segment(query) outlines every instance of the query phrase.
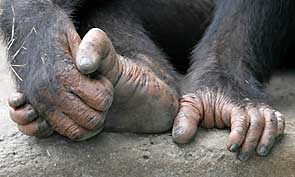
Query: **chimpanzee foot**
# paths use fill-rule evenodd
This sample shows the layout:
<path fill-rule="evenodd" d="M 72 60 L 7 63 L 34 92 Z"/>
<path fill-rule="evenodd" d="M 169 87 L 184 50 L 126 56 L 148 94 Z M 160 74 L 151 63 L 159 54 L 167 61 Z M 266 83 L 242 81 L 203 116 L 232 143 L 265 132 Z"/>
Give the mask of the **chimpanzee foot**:
<path fill-rule="evenodd" d="M 110 80 L 114 88 L 114 100 L 107 117 L 105 128 L 110 130 L 121 131 L 126 131 L 146 133 L 162 132 L 171 128 L 178 109 L 178 96 L 176 91 L 164 81 L 159 78 L 150 68 L 144 65 L 144 63 L 135 63 L 141 59 L 133 58 L 131 59 L 117 54 L 110 40 L 104 32 L 99 29 L 91 29 L 86 35 L 82 41 L 77 52 L 77 67 L 82 73 L 87 74 L 97 71 L 109 80 Z M 148 56 L 140 55 L 137 57 L 146 57 L 148 61 Z"/>
<path fill-rule="evenodd" d="M 158 77 L 149 67 L 137 64 L 132 60 L 117 54 L 110 40 L 104 32 L 98 29 L 92 29 L 84 38 L 77 50 L 77 66 L 82 73 L 87 74 L 92 73 L 99 80 L 103 79 L 111 82 L 114 89 L 114 98 L 110 110 L 105 112 L 107 116 L 104 127 L 106 130 L 135 132 L 144 133 L 153 133 L 166 131 L 171 128 L 179 107 L 178 99 L 178 95 L 174 88 Z M 90 87 L 84 84 L 75 87 L 75 93 L 83 98 L 85 97 L 91 100 L 99 100 L 95 102 L 92 101 L 88 104 L 98 108 L 101 104 L 100 101 L 100 96 L 97 92 L 104 89 L 98 89 L 105 86 L 99 86 L 100 82 L 96 82 Z M 26 115 L 29 115 L 31 110 L 23 109 L 23 108 L 32 106 L 28 104 L 16 110 L 13 109 L 11 116 L 19 125 L 27 119 Z M 79 110 L 80 105 L 73 102 L 61 105 L 61 107 L 67 107 L 67 112 L 74 112 L 80 116 L 73 115 L 70 117 L 83 117 L 84 112 Z M 53 114 L 45 120 L 51 120 L 58 123 L 54 124 L 55 128 L 62 132 L 69 123 L 60 121 L 65 121 L 69 119 L 62 119 Z M 67 82 L 71 80 L 70 76 L 62 78 Z M 33 135 L 34 134 L 21 131 L 26 134 Z M 98 87 L 97 91 L 90 89 Z M 75 105 L 78 106 L 75 111 L 70 108 L 75 109 Z M 32 127 L 29 131 L 36 131 Z M 18 99 L 20 100 L 23 98 L 19 96 Z M 86 133 L 83 133 L 83 140 Z M 59 100 L 64 98 L 55 98 Z M 70 135 L 66 135 L 72 139 Z M 142 55 L 139 57 L 146 57 Z"/>
<path fill-rule="evenodd" d="M 193 94 L 188 94 L 182 97 L 180 101 L 180 109 L 174 123 L 173 134 L 174 141 L 178 143 L 187 143 L 193 138 L 196 133 L 199 123 L 206 128 L 220 128 L 231 127 L 231 131 L 229 137 L 227 145 L 228 150 L 232 152 L 238 152 L 237 156 L 239 160 L 244 161 L 250 158 L 251 155 L 256 151 L 258 155 L 263 156 L 268 155 L 276 140 L 280 136 L 284 133 L 285 123 L 284 118 L 281 113 L 264 104 L 256 103 L 248 99 L 245 99 L 241 101 L 237 101 L 229 97 L 221 90 L 216 91 L 209 89 L 197 91 Z"/>

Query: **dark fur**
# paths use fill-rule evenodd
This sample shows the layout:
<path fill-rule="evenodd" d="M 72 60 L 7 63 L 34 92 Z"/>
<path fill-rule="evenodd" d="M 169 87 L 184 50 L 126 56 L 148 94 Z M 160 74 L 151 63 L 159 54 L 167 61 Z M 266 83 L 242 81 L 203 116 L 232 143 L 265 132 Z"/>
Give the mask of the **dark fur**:
<path fill-rule="evenodd" d="M 294 30 L 295 5 L 294 1 L 277 0 L 279 1 L 263 0 L 221 0 L 218 3 L 213 21 L 197 47 L 193 52 L 193 63 L 186 78 L 184 89 L 188 88 L 188 92 L 193 91 L 191 89 L 197 89 L 204 86 L 214 88 L 229 90 L 230 94 L 234 93 L 234 97 L 248 98 L 261 100 L 262 99 L 267 99 L 267 95 L 263 92 L 263 86 L 261 83 L 267 81 L 280 62 L 284 61 L 287 49 L 294 37 L 292 30 Z"/>
<path fill-rule="evenodd" d="M 182 79 L 181 86 L 182 92 L 193 92 L 197 89 L 207 87 L 226 90 L 230 94 L 238 99 L 246 97 L 258 99 L 262 99 L 266 97 L 261 83 L 269 78 L 275 67 L 282 63 L 294 38 L 293 32 L 294 28 L 295 4 L 294 0 L 221 0 L 217 1 L 203 0 L 104 0 L 98 1 L 64 0 L 2 0 L 1 8 L 3 12 L 0 18 L 0 27 L 7 41 L 11 39 L 13 17 L 12 6 L 15 12 L 15 41 L 9 51 L 11 64 L 24 65 L 26 67 L 15 67 L 17 72 L 24 81 L 20 82 L 17 78 L 19 89 L 29 97 L 30 101 L 36 96 L 36 89 L 49 87 L 58 90 L 58 83 L 55 83 L 54 78 L 56 67 L 64 65 L 59 62 L 67 57 L 61 54 L 57 34 L 65 30 L 61 28 L 72 19 L 82 37 L 91 27 L 100 27 L 108 33 L 119 53 L 131 58 L 135 53 L 142 53 L 153 57 L 175 80 L 167 80 L 175 87 L 180 86 L 174 82 L 184 74 L 188 74 Z M 24 41 L 26 47 L 12 61 L 12 57 L 22 45 Z M 37 32 L 28 35 L 34 26 Z M 46 64 L 42 62 L 41 57 L 46 59 Z M 175 68 L 170 67 L 169 61 Z M 174 70 L 178 71 L 178 75 Z"/>

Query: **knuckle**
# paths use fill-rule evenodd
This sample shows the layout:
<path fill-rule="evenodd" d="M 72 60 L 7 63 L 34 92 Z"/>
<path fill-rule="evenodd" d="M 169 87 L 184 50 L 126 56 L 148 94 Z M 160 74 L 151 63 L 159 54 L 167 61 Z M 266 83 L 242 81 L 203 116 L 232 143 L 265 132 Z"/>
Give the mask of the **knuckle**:
<path fill-rule="evenodd" d="M 240 116 L 235 119 L 234 120 L 234 125 L 236 125 L 238 127 L 245 128 L 249 126 L 250 125 L 250 121 L 248 117 L 249 116 L 245 116 L 244 115 Z"/>
<path fill-rule="evenodd" d="M 180 98 L 179 105 L 180 103 L 180 109 L 185 108 L 189 109 L 193 112 L 197 113 L 198 114 L 202 117 L 203 117 L 205 104 L 201 98 L 198 95 L 194 94 L 186 94 Z"/>
<path fill-rule="evenodd" d="M 102 111 L 104 111 L 108 109 L 111 105 L 113 101 L 113 93 L 111 92 L 107 89 L 104 89 L 100 91 L 94 96 L 95 100 L 97 100 L 97 104 L 101 106 L 99 107 L 102 107 Z"/>
<path fill-rule="evenodd" d="M 71 86 L 76 84 L 80 82 L 82 80 L 81 76 L 76 69 L 73 63 L 68 59 L 64 59 L 64 60 L 59 62 L 55 64 L 54 69 L 55 73 L 55 77 L 58 81 L 63 83 L 63 84 Z"/>
<path fill-rule="evenodd" d="M 245 128 L 241 126 L 239 126 L 235 127 L 232 131 L 234 133 L 236 133 L 240 136 L 244 136 L 246 131 L 246 129 Z"/>
<path fill-rule="evenodd" d="M 274 113 L 276 117 L 279 122 L 285 122 L 285 118 L 284 118 L 283 114 L 279 113 L 281 112 L 275 111 L 275 113 Z"/>
<path fill-rule="evenodd" d="M 264 128 L 265 127 L 263 123 L 259 124 L 261 123 L 252 123 L 251 126 L 251 132 L 256 133 L 261 132 Z"/>
<path fill-rule="evenodd" d="M 247 137 L 247 142 L 245 143 L 252 145 L 252 146 L 256 146 L 258 143 L 259 136 L 255 135 L 251 135 L 253 136 Z"/>
<path fill-rule="evenodd" d="M 284 133 L 285 127 L 285 119 L 283 115 L 277 111 L 276 110 L 275 114 L 277 118 L 278 124 L 278 135 L 282 135 Z"/>
<path fill-rule="evenodd" d="M 265 125 L 264 119 L 260 118 L 254 118 L 256 119 L 251 119 L 251 123 L 250 124 L 251 128 L 255 131 L 263 129 Z"/>
<path fill-rule="evenodd" d="M 265 124 L 269 126 L 276 126 L 277 127 L 278 126 L 278 122 L 277 118 L 274 113 L 275 112 L 272 113 L 267 116 L 265 116 Z"/>

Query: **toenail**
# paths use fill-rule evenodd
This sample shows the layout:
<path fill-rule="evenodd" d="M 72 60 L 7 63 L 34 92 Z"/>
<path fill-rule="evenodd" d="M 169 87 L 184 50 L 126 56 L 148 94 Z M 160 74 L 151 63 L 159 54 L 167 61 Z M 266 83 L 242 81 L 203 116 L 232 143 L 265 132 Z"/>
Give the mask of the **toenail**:
<path fill-rule="evenodd" d="M 269 150 L 267 146 L 263 145 L 258 149 L 258 154 L 262 156 L 266 156 L 269 152 Z"/>
<path fill-rule="evenodd" d="M 184 133 L 185 131 L 183 127 L 176 127 L 178 128 L 174 129 L 173 133 L 174 131 L 174 135 L 180 135 Z"/>
<path fill-rule="evenodd" d="M 44 120 L 40 120 L 38 123 L 38 133 L 39 131 L 38 135 L 39 134 L 48 128 L 48 125 L 46 121 Z"/>
<path fill-rule="evenodd" d="M 238 144 L 234 144 L 230 147 L 230 151 L 233 152 L 237 152 L 239 147 L 239 145 Z"/>
<path fill-rule="evenodd" d="M 37 115 L 36 111 L 32 110 L 30 110 L 27 115 L 27 120 L 31 122 L 32 121 L 37 117 Z"/>
<path fill-rule="evenodd" d="M 83 67 L 88 68 L 92 66 L 92 62 L 89 58 L 83 57 L 80 61 L 80 67 Z"/>
<path fill-rule="evenodd" d="M 85 57 L 82 57 L 80 60 L 79 64 L 78 65 L 80 72 L 82 72 L 84 74 L 89 74 L 93 72 L 97 69 L 97 67 L 96 63 L 89 58 Z"/>

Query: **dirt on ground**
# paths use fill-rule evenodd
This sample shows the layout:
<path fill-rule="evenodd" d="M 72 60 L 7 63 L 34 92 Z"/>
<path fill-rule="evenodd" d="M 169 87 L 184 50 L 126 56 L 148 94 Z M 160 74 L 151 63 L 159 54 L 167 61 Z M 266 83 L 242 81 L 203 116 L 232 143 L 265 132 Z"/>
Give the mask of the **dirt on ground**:
<path fill-rule="evenodd" d="M 255 156 L 250 160 L 246 162 L 241 162 L 237 160 L 235 154 L 229 153 L 226 149 L 225 145 L 229 131 L 227 130 L 207 130 L 201 129 L 195 139 L 191 144 L 180 146 L 173 143 L 170 133 L 158 135 L 145 135 L 110 133 L 104 133 L 88 141 L 79 143 L 70 141 L 57 135 L 51 137 L 46 139 L 39 139 L 32 137 L 28 137 L 18 132 L 14 123 L 9 119 L 8 108 L 6 102 L 7 97 L 14 89 L 5 61 L 5 53 L 0 51 L 0 169 L 0 177 L 10 177 L 68 177 L 118 177 L 137 177 L 146 176 L 163 177 L 208 176 L 216 177 L 220 176 L 255 177 L 295 177 L 295 71 L 290 71 L 282 73 L 278 73 L 272 80 L 268 88 L 274 97 L 274 106 L 286 116 L 287 123 L 285 136 L 276 146 L 269 157 L 263 158 Z"/>

